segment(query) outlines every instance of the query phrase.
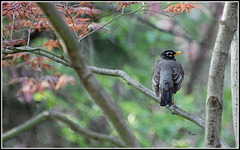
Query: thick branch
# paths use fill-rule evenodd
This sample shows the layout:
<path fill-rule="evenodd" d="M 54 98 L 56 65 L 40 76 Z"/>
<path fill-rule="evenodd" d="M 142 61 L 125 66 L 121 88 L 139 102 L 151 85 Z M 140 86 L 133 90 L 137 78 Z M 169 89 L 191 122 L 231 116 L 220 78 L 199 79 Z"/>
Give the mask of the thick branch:
<path fill-rule="evenodd" d="M 51 3 L 38 3 L 47 16 L 49 20 L 52 24 L 63 40 L 67 48 L 68 53 L 71 61 L 72 66 L 75 70 L 87 91 L 95 101 L 95 102 L 102 110 L 104 114 L 118 133 L 123 141 L 129 146 L 139 147 L 140 145 L 138 141 L 135 136 L 126 122 L 122 113 L 120 109 L 116 103 L 112 99 L 112 98 L 106 91 L 99 81 L 95 77 L 94 75 L 88 67 L 88 65 L 85 56 L 80 52 L 80 48 L 78 44 L 77 40 L 73 35 L 71 31 L 68 27 L 65 22 L 57 11 Z"/>
<path fill-rule="evenodd" d="M 84 129 L 69 119 L 64 115 L 60 113 L 56 112 L 54 112 L 44 111 L 31 119 L 20 125 L 4 133 L 3 134 L 3 142 L 5 142 L 28 130 L 33 127 L 39 124 L 48 119 L 56 119 L 66 124 L 74 131 L 79 134 L 84 136 L 95 140 L 106 141 L 118 146 L 122 147 L 126 146 L 124 143 L 115 137 L 97 133 L 86 129 Z"/>
<path fill-rule="evenodd" d="M 234 34 L 237 29 L 237 17 L 238 3 L 226 2 L 224 8 L 222 18 L 219 25 L 219 29 L 217 37 L 213 51 L 211 61 L 209 72 L 208 87 L 206 103 L 206 126 L 205 143 L 205 147 L 221 147 L 221 134 L 222 114 L 222 108 L 223 101 L 222 97 L 223 93 L 224 75 L 225 67 L 227 61 L 227 57 Z"/>

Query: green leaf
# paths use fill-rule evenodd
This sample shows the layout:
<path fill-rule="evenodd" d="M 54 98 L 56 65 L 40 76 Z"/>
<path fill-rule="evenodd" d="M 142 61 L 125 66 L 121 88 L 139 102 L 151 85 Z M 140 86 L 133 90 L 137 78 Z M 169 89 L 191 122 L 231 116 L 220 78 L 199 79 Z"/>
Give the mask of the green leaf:
<path fill-rule="evenodd" d="M 34 98 L 35 101 L 39 102 L 46 101 L 46 105 L 47 109 L 49 109 L 55 106 L 56 101 L 56 97 L 54 93 L 51 91 L 44 91 L 42 94 L 38 92 L 34 94 L 33 98 Z"/>
<path fill-rule="evenodd" d="M 33 97 L 34 100 L 38 102 L 42 102 L 40 101 L 45 100 L 46 96 L 45 98 L 45 95 L 38 92 L 36 92 Z"/>

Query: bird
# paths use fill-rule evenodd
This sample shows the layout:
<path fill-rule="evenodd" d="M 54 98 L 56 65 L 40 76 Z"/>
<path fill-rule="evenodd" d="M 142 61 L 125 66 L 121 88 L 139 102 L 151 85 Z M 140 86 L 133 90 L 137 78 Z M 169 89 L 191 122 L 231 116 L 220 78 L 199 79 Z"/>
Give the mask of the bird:
<path fill-rule="evenodd" d="M 170 107 L 173 103 L 174 106 L 174 98 L 173 94 L 176 94 L 178 90 L 179 91 L 182 86 L 182 84 L 184 77 L 184 71 L 182 65 L 176 60 L 175 56 L 177 56 L 183 53 L 182 51 L 176 51 L 169 49 L 170 50 L 165 50 L 161 53 L 153 67 L 151 75 L 152 87 L 153 90 L 158 99 L 160 95 L 160 105 L 162 106 L 166 106 L 166 105 Z"/>

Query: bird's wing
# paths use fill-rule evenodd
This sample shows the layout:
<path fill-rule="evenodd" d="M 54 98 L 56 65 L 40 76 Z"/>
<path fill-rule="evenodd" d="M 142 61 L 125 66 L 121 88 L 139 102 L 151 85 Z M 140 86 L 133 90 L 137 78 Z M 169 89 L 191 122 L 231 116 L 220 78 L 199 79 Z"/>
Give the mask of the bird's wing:
<path fill-rule="evenodd" d="M 154 65 L 151 76 L 152 78 L 152 88 L 155 93 L 158 98 L 159 96 L 159 86 L 160 74 L 160 70 L 156 65 L 155 63 L 155 67 Z"/>
<path fill-rule="evenodd" d="M 184 77 L 184 71 L 180 63 L 178 62 L 176 62 L 176 63 L 172 69 L 173 70 L 172 74 L 173 84 L 173 92 L 174 94 L 181 88 Z"/>

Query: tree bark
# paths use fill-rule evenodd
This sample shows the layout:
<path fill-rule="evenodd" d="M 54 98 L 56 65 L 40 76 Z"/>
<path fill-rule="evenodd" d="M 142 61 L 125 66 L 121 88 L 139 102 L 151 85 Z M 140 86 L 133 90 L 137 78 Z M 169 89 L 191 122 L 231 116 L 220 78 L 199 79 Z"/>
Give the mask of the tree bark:
<path fill-rule="evenodd" d="M 236 32 L 234 36 L 234 38 L 231 46 L 231 80 L 232 98 L 232 108 L 233 120 L 233 124 L 235 140 L 235 145 L 237 149 L 239 146 L 239 46 L 238 42 L 239 38 L 238 32 Z"/>
<path fill-rule="evenodd" d="M 223 101 L 222 97 L 223 93 L 224 75 L 225 67 L 227 60 L 228 53 L 232 42 L 233 36 L 237 28 L 237 19 L 238 3 L 226 2 L 224 8 L 222 18 L 219 24 L 219 29 L 217 37 L 213 51 L 212 56 L 209 72 L 208 87 L 206 103 L 206 124 L 205 129 L 206 127 L 205 142 L 205 147 L 221 147 L 221 134 L 222 112 L 222 108 Z"/>
<path fill-rule="evenodd" d="M 123 141 L 129 146 L 135 147 L 139 147 L 140 145 L 130 128 L 126 122 L 122 113 L 120 109 L 103 87 L 100 82 L 96 79 L 94 75 L 88 67 L 85 56 L 80 52 L 80 48 L 78 44 L 77 40 L 60 15 L 51 3 L 38 3 L 39 5 L 46 14 L 49 20 L 53 25 L 56 30 L 62 38 L 67 48 L 68 54 L 71 61 L 71 65 L 75 70 L 78 75 L 84 86 L 95 102 L 102 110 L 104 114 L 108 119 L 112 125 L 116 130 Z"/>

